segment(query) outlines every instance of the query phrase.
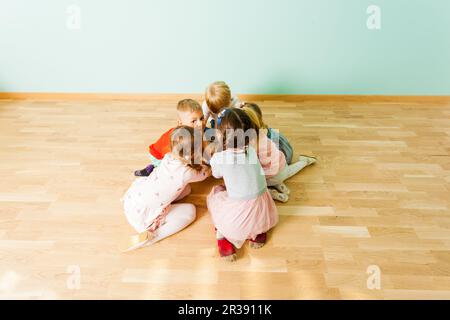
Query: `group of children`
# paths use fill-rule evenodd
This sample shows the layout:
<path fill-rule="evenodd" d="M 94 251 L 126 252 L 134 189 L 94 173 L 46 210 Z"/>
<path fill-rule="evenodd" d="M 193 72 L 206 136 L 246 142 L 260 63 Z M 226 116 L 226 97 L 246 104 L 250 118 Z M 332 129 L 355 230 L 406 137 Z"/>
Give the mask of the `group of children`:
<path fill-rule="evenodd" d="M 223 82 L 215 82 L 207 88 L 203 105 L 189 98 L 179 102 L 177 107 L 178 121 L 177 127 L 171 129 L 162 135 L 160 139 L 149 147 L 151 163 L 143 169 L 135 171 L 137 178 L 123 197 L 125 215 L 138 234 L 129 239 L 122 250 L 127 251 L 153 244 L 183 229 L 196 219 L 196 207 L 191 204 L 177 202 L 191 193 L 190 183 L 202 181 L 211 176 L 218 179 L 223 178 L 224 184 L 213 187 L 207 198 L 207 204 L 216 232 L 217 243 L 220 256 L 232 261 L 236 260 L 236 252 L 248 239 L 252 248 L 260 248 L 265 244 L 268 231 L 278 223 L 278 213 L 274 200 L 288 202 L 290 192 L 284 181 L 306 167 L 316 162 L 314 157 L 301 156 L 293 163 L 293 150 L 288 140 L 282 134 L 266 125 L 263 120 L 261 109 L 256 104 L 240 102 L 238 98 L 232 95 L 227 84 Z M 210 132 L 214 133 L 210 139 L 201 139 L 200 146 L 195 133 Z M 198 148 L 205 151 L 198 157 Z"/>

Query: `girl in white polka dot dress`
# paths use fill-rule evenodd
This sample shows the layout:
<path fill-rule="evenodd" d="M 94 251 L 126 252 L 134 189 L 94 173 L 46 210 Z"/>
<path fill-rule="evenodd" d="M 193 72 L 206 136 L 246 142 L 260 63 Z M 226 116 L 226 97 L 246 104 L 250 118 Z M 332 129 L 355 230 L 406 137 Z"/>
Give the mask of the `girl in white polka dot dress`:
<path fill-rule="evenodd" d="M 159 166 L 149 176 L 136 179 L 124 196 L 124 210 L 127 220 L 140 235 L 134 237 L 122 250 L 127 251 L 152 244 L 182 230 L 194 221 L 196 216 L 196 209 L 193 204 L 183 203 L 171 204 L 175 201 L 180 200 L 191 193 L 190 183 L 202 181 L 211 175 L 210 167 L 194 163 L 194 128 L 183 126 L 175 129 L 171 139 L 171 152 L 166 155 Z"/>

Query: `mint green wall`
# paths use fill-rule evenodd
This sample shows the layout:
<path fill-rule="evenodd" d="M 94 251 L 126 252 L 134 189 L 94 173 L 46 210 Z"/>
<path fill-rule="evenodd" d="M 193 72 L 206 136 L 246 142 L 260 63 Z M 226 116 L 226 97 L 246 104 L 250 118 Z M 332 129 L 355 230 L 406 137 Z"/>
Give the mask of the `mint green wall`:
<path fill-rule="evenodd" d="M 0 91 L 23 92 L 66 92 L 179 93 L 202 92 L 208 83 L 215 80 L 226 80 L 235 92 L 244 93 L 434 95 L 450 95 L 450 0 L 157 0 L 0 0 Z M 380 6 L 382 11 L 382 30 L 372 32 L 366 28 L 367 7 L 372 4 Z M 81 30 L 69 30 L 66 26 L 68 4 L 78 4 L 82 10 Z"/>

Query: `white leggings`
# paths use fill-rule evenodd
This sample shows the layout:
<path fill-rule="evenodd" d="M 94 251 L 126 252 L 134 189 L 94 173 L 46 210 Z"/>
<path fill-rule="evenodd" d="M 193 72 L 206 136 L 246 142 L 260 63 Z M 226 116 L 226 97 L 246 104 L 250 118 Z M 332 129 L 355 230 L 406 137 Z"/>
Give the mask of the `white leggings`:
<path fill-rule="evenodd" d="M 267 178 L 267 186 L 273 186 L 278 185 L 282 183 L 286 180 L 298 173 L 300 171 L 308 165 L 305 161 L 299 161 L 290 165 L 286 165 L 277 175 L 269 178 Z"/>
<path fill-rule="evenodd" d="M 185 203 L 179 204 L 172 204 L 168 213 L 165 218 L 165 223 L 158 228 L 154 233 L 154 237 L 144 245 L 146 246 L 151 245 L 164 239 L 184 229 L 194 221 L 196 217 L 196 209 L 193 204 Z M 180 200 L 190 194 L 192 188 L 188 185 L 176 200 L 176 201 Z"/>

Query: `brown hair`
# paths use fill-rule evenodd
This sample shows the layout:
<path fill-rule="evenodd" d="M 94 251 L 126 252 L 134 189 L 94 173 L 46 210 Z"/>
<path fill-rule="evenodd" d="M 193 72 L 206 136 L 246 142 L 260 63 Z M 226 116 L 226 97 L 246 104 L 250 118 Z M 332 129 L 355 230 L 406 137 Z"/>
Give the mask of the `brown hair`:
<path fill-rule="evenodd" d="M 201 105 L 196 101 L 192 99 L 185 99 L 178 102 L 177 109 L 178 112 L 191 112 L 202 111 Z"/>
<path fill-rule="evenodd" d="M 205 99 L 209 109 L 212 113 L 216 114 L 220 112 L 224 108 L 228 108 L 231 103 L 231 92 L 229 87 L 226 83 L 222 81 L 217 81 L 219 82 L 215 82 L 208 86 L 205 93 Z"/>
<path fill-rule="evenodd" d="M 197 161 L 197 156 L 199 153 L 201 157 L 202 139 L 194 139 L 196 133 L 194 128 L 187 126 L 179 126 L 174 129 L 171 135 L 171 152 L 180 158 L 181 161 L 187 166 L 198 171 L 202 170 L 202 160 Z M 200 153 L 196 152 L 196 148 L 200 148 Z M 197 145 L 195 142 L 199 140 L 201 144 Z"/>
<path fill-rule="evenodd" d="M 257 128 L 258 129 L 267 129 L 268 127 L 264 122 L 262 117 L 262 113 L 260 108 L 257 104 L 253 103 L 244 103 L 241 109 L 243 109 L 250 118 Z"/>
<path fill-rule="evenodd" d="M 251 136 L 247 135 L 253 133 L 247 130 L 252 130 L 255 134 L 255 138 L 257 138 L 257 129 L 255 125 L 249 117 L 243 110 L 236 108 L 228 108 L 223 110 L 219 116 L 220 120 L 219 130 L 222 132 L 223 136 L 224 149 L 231 148 L 241 147 L 246 148 L 250 143 L 254 142 Z M 244 134 L 244 141 L 239 141 L 238 133 L 239 135 L 238 129 Z M 230 129 L 231 131 L 232 134 L 230 136 Z"/>

